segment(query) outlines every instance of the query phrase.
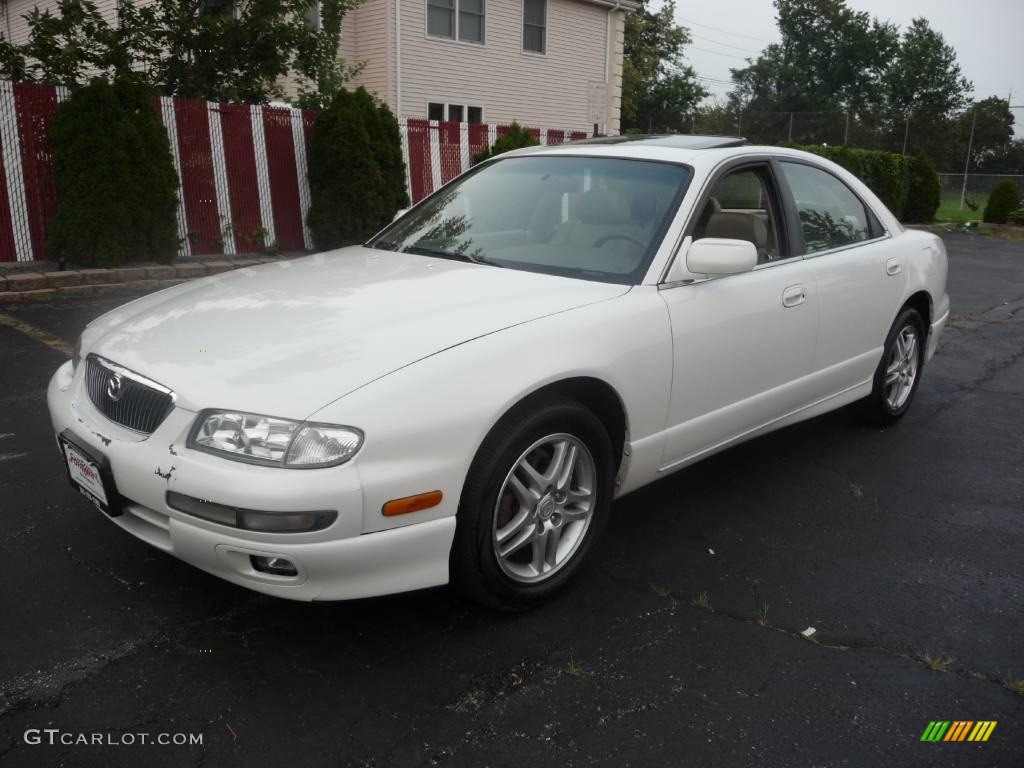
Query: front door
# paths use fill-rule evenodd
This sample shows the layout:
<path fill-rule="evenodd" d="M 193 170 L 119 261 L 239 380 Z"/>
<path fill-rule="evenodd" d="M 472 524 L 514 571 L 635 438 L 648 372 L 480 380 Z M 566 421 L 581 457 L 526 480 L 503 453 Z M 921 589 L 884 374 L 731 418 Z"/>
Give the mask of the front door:
<path fill-rule="evenodd" d="M 770 165 L 763 163 L 727 172 L 713 184 L 689 233 L 694 240 L 711 237 L 749 240 L 757 247 L 759 258 L 754 271 L 665 287 L 660 293 L 667 305 L 671 321 L 674 350 L 674 371 L 662 468 L 668 468 L 692 461 L 808 404 L 800 385 L 813 371 L 818 329 L 819 303 L 813 265 L 795 255 L 783 207 Z"/>

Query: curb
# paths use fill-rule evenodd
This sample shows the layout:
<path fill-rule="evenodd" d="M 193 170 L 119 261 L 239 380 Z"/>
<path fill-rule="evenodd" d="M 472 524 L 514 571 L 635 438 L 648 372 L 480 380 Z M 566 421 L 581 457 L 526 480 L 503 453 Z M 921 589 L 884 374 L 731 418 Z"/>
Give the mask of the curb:
<path fill-rule="evenodd" d="M 173 265 L 105 269 L 89 269 L 42 273 L 34 272 L 20 272 L 0 278 L 0 304 L 41 301 L 134 289 L 161 289 L 194 279 L 242 268 L 286 260 L 281 258 L 223 260 Z"/>

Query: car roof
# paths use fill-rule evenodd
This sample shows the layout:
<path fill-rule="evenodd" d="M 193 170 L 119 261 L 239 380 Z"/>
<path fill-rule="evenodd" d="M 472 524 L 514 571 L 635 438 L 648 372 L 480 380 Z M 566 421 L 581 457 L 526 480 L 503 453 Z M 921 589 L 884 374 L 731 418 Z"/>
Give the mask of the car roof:
<path fill-rule="evenodd" d="M 723 160 L 749 155 L 804 158 L 826 166 L 831 165 L 828 161 L 803 151 L 782 147 L 746 143 L 746 139 L 737 137 L 671 135 L 659 136 L 639 136 L 605 137 L 548 145 L 535 146 L 514 150 L 502 156 L 553 155 L 571 155 L 627 158 L 682 163 L 704 171 L 710 170 Z"/>
<path fill-rule="evenodd" d="M 627 135 L 598 137 L 571 142 L 576 145 L 613 145 L 626 144 L 636 146 L 646 146 L 696 150 L 729 147 L 743 146 L 747 140 L 741 137 L 731 137 L 707 135 L 687 135 L 677 134 L 655 135 Z"/>

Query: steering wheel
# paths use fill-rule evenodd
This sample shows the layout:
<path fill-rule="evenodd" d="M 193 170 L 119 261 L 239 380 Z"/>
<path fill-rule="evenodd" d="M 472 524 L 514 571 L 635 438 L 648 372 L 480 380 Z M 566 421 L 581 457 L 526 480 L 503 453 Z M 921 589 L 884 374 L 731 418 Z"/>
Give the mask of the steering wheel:
<path fill-rule="evenodd" d="M 598 238 L 594 243 L 594 247 L 601 247 L 610 240 L 616 239 L 620 239 L 628 241 L 636 245 L 642 250 L 646 249 L 646 244 L 631 236 L 623 233 L 611 233 Z"/>

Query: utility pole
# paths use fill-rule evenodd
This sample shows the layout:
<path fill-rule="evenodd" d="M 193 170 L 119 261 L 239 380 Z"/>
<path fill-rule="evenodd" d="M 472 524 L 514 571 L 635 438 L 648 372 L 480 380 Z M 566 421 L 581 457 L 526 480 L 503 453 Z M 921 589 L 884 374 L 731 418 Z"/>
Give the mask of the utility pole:
<path fill-rule="evenodd" d="M 846 117 L 844 135 L 843 145 L 848 146 L 849 125 L 850 119 L 850 113 L 848 110 L 846 113 Z"/>
<path fill-rule="evenodd" d="M 972 121 L 967 154 L 965 161 L 965 168 L 960 201 L 959 212 L 963 210 L 966 191 L 966 186 L 970 160 L 973 143 L 973 137 L 975 129 L 976 119 L 976 106 L 972 111 Z"/>
<path fill-rule="evenodd" d="M 791 110 L 789 120 L 788 141 L 792 142 L 792 134 L 794 114 Z"/>
<path fill-rule="evenodd" d="M 903 142 L 902 155 L 906 156 L 907 145 L 909 132 L 909 126 L 912 112 L 908 111 L 906 119 L 904 139 Z"/>
<path fill-rule="evenodd" d="M 742 138 L 742 111 L 738 111 L 738 119 L 737 136 Z"/>

